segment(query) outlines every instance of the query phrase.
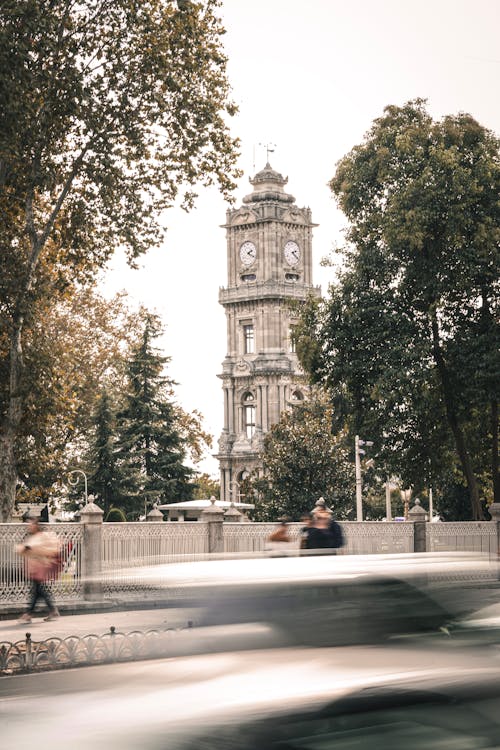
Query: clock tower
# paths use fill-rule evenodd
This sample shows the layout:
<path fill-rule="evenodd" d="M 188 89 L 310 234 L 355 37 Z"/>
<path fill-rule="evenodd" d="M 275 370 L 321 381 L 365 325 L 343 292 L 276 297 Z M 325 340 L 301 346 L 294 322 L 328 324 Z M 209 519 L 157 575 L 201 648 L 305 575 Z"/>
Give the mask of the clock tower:
<path fill-rule="evenodd" d="M 268 164 L 250 180 L 253 191 L 244 198 L 241 208 L 227 210 L 226 225 L 228 287 L 220 289 L 219 302 L 225 309 L 227 324 L 227 353 L 223 362 L 221 375 L 224 397 L 224 424 L 218 447 L 221 481 L 221 500 L 238 500 L 240 482 L 250 472 L 261 467 L 260 454 L 265 433 L 280 420 L 281 413 L 307 396 L 306 379 L 299 365 L 291 334 L 297 315 L 290 302 L 304 302 L 309 295 L 320 296 L 320 288 L 312 286 L 312 230 L 313 226 L 310 208 L 298 208 L 293 196 L 285 192 L 286 179 Z"/>

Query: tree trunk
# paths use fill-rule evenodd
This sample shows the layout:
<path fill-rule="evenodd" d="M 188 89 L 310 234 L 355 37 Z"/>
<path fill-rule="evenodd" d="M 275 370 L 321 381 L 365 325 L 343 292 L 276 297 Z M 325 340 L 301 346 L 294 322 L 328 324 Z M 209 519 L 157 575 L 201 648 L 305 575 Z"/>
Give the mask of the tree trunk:
<path fill-rule="evenodd" d="M 494 497 L 494 503 L 500 503 L 500 484 L 499 461 L 499 425 L 498 400 L 492 400 L 491 405 L 492 435 L 492 473 Z"/>
<path fill-rule="evenodd" d="M 448 422 L 455 440 L 455 444 L 463 472 L 466 479 L 471 503 L 472 513 L 474 520 L 484 520 L 484 516 L 479 495 L 479 488 L 473 470 L 470 456 L 466 447 L 464 436 L 457 417 L 452 388 L 447 367 L 440 344 L 439 329 L 436 312 L 431 310 L 431 319 L 433 350 L 434 357 L 441 382 L 442 390 Z"/>
<path fill-rule="evenodd" d="M 15 453 L 15 444 L 22 415 L 22 401 L 21 390 L 23 363 L 23 356 L 21 338 L 24 317 L 18 312 L 13 322 L 14 331 L 12 337 L 10 349 L 10 363 L 9 396 L 7 410 L 0 434 L 0 514 L 3 522 L 10 521 L 15 504 L 17 479 L 17 463 Z"/>
<path fill-rule="evenodd" d="M 14 439 L 12 435 L 0 435 L 0 515 L 2 523 L 10 522 L 15 503 L 17 479 L 16 462 L 14 451 Z"/>

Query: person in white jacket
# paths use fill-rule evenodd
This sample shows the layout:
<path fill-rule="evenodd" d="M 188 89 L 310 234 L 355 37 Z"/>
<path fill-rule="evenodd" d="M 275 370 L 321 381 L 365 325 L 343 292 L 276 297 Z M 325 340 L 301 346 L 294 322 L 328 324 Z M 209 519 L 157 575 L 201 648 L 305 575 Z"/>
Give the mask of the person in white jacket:
<path fill-rule="evenodd" d="M 26 623 L 30 622 L 37 602 L 39 598 L 44 599 L 49 609 L 48 617 L 43 618 L 48 621 L 59 617 L 59 613 L 53 602 L 49 589 L 45 582 L 55 574 L 58 559 L 60 555 L 60 542 L 54 533 L 42 530 L 37 518 L 28 518 L 29 526 L 28 535 L 24 541 L 16 547 L 17 552 L 27 559 L 27 572 L 31 582 L 31 594 L 27 611 L 20 617 L 20 622 Z"/>

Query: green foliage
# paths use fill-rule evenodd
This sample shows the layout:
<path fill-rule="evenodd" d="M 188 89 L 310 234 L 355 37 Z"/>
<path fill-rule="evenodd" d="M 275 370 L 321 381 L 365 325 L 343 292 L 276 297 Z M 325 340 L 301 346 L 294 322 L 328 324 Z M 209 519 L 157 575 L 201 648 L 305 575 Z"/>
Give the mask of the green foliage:
<path fill-rule="evenodd" d="M 220 482 L 207 474 L 208 473 L 202 473 L 200 474 L 196 474 L 193 479 L 194 485 L 193 499 L 204 499 L 211 498 L 213 495 L 217 500 L 220 496 Z"/>
<path fill-rule="evenodd" d="M 0 98 L 3 104 L 0 116 L 2 179 L 8 198 L 24 207 L 24 197 L 33 204 L 36 231 L 53 230 L 51 213 L 63 209 L 66 221 L 59 227 L 60 245 L 72 250 L 74 261 L 81 252 L 101 263 L 117 245 L 125 246 L 134 257 L 158 239 L 159 228 L 154 217 L 176 199 L 181 185 L 186 184 L 182 202 L 189 208 L 193 200 L 192 186 L 217 182 L 227 196 L 233 188 L 235 148 L 224 118 L 235 113 L 226 76 L 226 59 L 220 41 L 223 30 L 217 16 L 218 0 L 190 4 L 188 11 L 181 12 L 170 0 L 116 0 L 112 3 L 93 0 L 76 4 L 63 0 L 3 0 L 0 12 Z"/>
<path fill-rule="evenodd" d="M 131 262 L 164 237 L 158 217 L 177 200 L 188 210 L 193 204 L 197 185 L 217 184 L 227 199 L 240 172 L 235 168 L 237 142 L 230 136 L 226 120 L 237 110 L 231 101 L 221 38 L 224 31 L 217 17 L 219 0 L 178 4 L 170 0 L 122 0 L 73 3 L 66 0 L 3 0 L 0 9 L 0 361 L 0 508 L 3 520 L 8 520 L 15 501 L 17 444 L 27 400 L 32 394 L 25 358 L 28 326 L 37 325 L 40 300 L 61 300 L 77 283 L 88 284 L 105 265 L 116 247 L 124 247 Z"/>
<path fill-rule="evenodd" d="M 110 508 L 119 504 L 120 498 L 118 489 L 120 485 L 119 467 L 116 454 L 116 409 L 109 391 L 104 387 L 98 398 L 96 407 L 94 427 L 91 443 L 89 461 L 93 469 L 92 473 L 89 478 L 89 491 L 95 496 L 97 505 L 101 508 L 106 516 Z"/>
<path fill-rule="evenodd" d="M 468 487 L 473 518 L 482 518 L 482 500 L 492 496 L 493 476 L 498 474 L 498 445 L 494 427 L 498 381 L 498 331 L 494 322 L 498 304 L 500 225 L 500 168 L 498 139 L 468 115 L 449 116 L 435 123 L 426 111 L 424 101 L 417 100 L 402 107 L 387 107 L 384 116 L 375 121 L 365 140 L 340 161 L 331 187 L 350 222 L 344 269 L 310 323 L 307 341 L 317 337 L 314 360 L 298 351 L 304 365 L 310 369 L 316 382 L 325 383 L 336 406 L 342 404 L 350 432 L 375 441 L 378 467 L 388 476 L 400 476 L 406 486 L 420 484 L 425 477 L 436 489 L 446 473 L 459 465 Z"/>
<path fill-rule="evenodd" d="M 354 505 L 354 467 L 343 434 L 332 434 L 333 411 L 329 400 L 321 391 L 314 389 L 307 401 L 294 405 L 292 411 L 284 413 L 280 422 L 271 428 L 264 441 L 263 461 L 264 477 L 254 477 L 242 484 L 242 493 L 257 504 L 253 515 L 256 520 L 275 520 L 284 514 L 296 520 L 312 510 L 321 495 L 339 518 L 345 518 Z"/>
<path fill-rule="evenodd" d="M 130 514 L 138 516 L 148 506 L 159 500 L 165 502 L 192 499 L 193 487 L 190 481 L 194 471 L 185 465 L 187 441 L 183 438 L 176 409 L 172 401 L 172 381 L 162 373 L 168 360 L 155 349 L 153 342 L 162 332 L 157 316 L 146 313 L 141 338 L 132 349 L 131 356 L 127 366 L 127 384 L 123 406 L 117 416 L 117 432 L 118 436 L 116 457 L 119 470 L 119 483 L 120 505 Z"/>
<path fill-rule="evenodd" d="M 127 518 L 121 509 L 116 507 L 111 507 L 105 517 L 105 522 L 126 522 Z"/>
<path fill-rule="evenodd" d="M 101 389 L 105 386 L 111 391 L 120 391 L 123 386 L 123 370 L 126 351 L 138 329 L 138 315 L 129 309 L 124 294 L 107 301 L 89 288 L 74 290 L 62 299 L 49 299 L 38 306 L 36 318 L 27 325 L 25 331 L 26 392 L 22 419 L 17 440 L 17 455 L 21 494 L 35 490 L 44 498 L 54 495 L 56 485 L 72 466 L 78 465 L 93 433 L 93 416 Z M 93 487 L 89 492 L 99 494 Z"/>

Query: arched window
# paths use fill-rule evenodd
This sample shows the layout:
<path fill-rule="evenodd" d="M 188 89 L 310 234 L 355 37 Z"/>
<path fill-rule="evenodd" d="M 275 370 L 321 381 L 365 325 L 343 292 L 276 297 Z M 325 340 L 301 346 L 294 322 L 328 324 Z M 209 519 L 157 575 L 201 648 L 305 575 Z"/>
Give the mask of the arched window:
<path fill-rule="evenodd" d="M 292 393 L 291 397 L 292 401 L 303 401 L 304 397 L 301 391 L 296 389 Z"/>

